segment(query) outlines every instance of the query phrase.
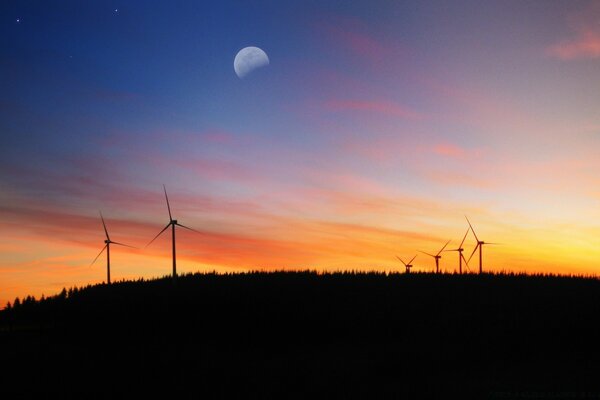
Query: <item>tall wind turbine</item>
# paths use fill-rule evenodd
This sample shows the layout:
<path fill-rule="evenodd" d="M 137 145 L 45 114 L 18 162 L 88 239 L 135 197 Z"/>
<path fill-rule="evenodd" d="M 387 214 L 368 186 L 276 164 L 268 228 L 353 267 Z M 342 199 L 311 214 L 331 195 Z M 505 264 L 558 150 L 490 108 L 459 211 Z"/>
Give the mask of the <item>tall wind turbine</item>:
<path fill-rule="evenodd" d="M 405 266 L 407 275 L 409 272 L 410 274 L 410 268 L 414 267 L 413 266 L 412 263 L 417 256 L 416 254 L 408 263 L 405 263 L 400 257 L 396 256 L 396 258 L 402 262 Z"/>
<path fill-rule="evenodd" d="M 439 273 L 439 260 L 442 256 L 440 255 L 442 252 L 450 242 L 450 239 L 440 250 L 437 254 L 434 255 L 423 251 L 419 251 L 422 253 L 430 256 L 434 258 L 435 259 L 436 269 L 436 273 Z"/>
<path fill-rule="evenodd" d="M 170 227 L 172 228 L 172 274 L 174 282 L 177 276 L 176 267 L 176 257 L 175 226 L 179 226 L 186 229 L 199 233 L 201 233 L 193 229 L 183 225 L 179 223 L 172 216 L 168 197 L 165 185 L 163 183 L 163 187 L 165 195 L 170 221 L 146 246 L 147 248 L 155 240 L 165 231 Z"/>
<path fill-rule="evenodd" d="M 489 244 L 494 245 L 500 243 L 493 243 L 481 241 L 478 238 L 470 222 L 466 216 L 465 217 L 474 236 L 477 242 L 477 244 L 469 258 L 468 261 L 470 261 L 473 255 L 474 255 L 478 248 L 479 248 L 479 272 L 481 275 L 482 271 L 482 249 L 484 245 Z"/>
<path fill-rule="evenodd" d="M 468 264 L 463 254 L 464 248 L 462 247 L 470 229 L 468 228 L 460 244 L 457 249 L 449 249 L 444 251 L 457 251 L 459 254 L 459 273 L 462 274 L 462 261 L 464 260 L 467 267 L 468 269 Z"/>
<path fill-rule="evenodd" d="M 105 222 L 100 211 L 100 214 L 102 222 L 106 237 L 105 245 L 90 265 L 91 267 L 106 249 L 107 257 L 107 284 L 111 284 L 110 273 L 110 245 L 113 244 L 132 248 L 136 248 L 135 247 L 120 243 L 112 241 L 109 236 Z"/>

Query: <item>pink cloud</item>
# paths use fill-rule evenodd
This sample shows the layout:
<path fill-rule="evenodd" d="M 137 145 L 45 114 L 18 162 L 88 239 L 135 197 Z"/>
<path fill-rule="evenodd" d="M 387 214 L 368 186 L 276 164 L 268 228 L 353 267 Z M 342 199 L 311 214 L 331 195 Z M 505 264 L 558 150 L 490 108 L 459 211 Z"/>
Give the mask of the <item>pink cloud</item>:
<path fill-rule="evenodd" d="M 475 159 L 480 157 L 481 153 L 481 149 L 470 149 L 461 147 L 453 144 L 447 143 L 439 143 L 433 147 L 432 151 L 436 154 L 459 160 Z"/>
<path fill-rule="evenodd" d="M 466 173 L 447 171 L 437 171 L 431 170 L 423 173 L 428 179 L 439 184 L 456 187 L 456 186 L 463 187 L 469 187 L 479 189 L 489 189 L 497 187 L 497 182 L 484 178 L 472 176 Z"/>
<path fill-rule="evenodd" d="M 595 1 L 568 16 L 567 21 L 568 25 L 574 33 L 572 37 L 566 39 L 546 48 L 546 54 L 553 57 L 566 61 L 580 59 L 596 59 L 600 58 L 600 25 L 598 22 L 600 19 L 600 2 Z"/>
<path fill-rule="evenodd" d="M 366 26 L 359 19 L 334 17 L 334 23 L 329 22 L 323 22 L 317 25 L 317 31 L 324 33 L 329 40 L 335 43 L 336 47 L 348 50 L 353 54 L 374 64 L 380 64 L 385 55 L 388 53 L 384 45 L 366 32 Z"/>
<path fill-rule="evenodd" d="M 290 198 L 286 204 L 295 203 L 301 210 L 306 204 L 310 204 L 311 210 L 320 215 L 354 217 L 368 215 L 374 222 L 380 217 L 386 218 L 390 215 L 397 217 L 409 217 L 429 215 L 435 215 L 442 208 L 451 204 L 448 200 L 442 203 L 419 196 L 412 196 L 403 192 L 399 192 L 397 187 L 388 185 L 370 177 L 343 172 L 328 171 L 328 172 L 306 170 L 305 175 L 308 179 L 309 184 L 288 190 Z"/>
<path fill-rule="evenodd" d="M 419 113 L 399 104 L 389 101 L 375 101 L 353 100 L 329 100 L 325 105 L 327 110 L 336 112 L 353 111 L 376 113 L 398 117 L 408 119 L 421 119 L 423 116 Z"/>
<path fill-rule="evenodd" d="M 500 131 L 499 127 L 528 134 L 519 136 L 505 137 L 506 140 L 518 140 L 536 137 L 548 141 L 548 131 L 556 132 L 564 127 L 557 123 L 549 123 L 527 109 L 519 105 L 520 100 L 496 93 L 490 93 L 489 89 L 470 83 L 458 85 L 448 80 L 441 80 L 432 76 L 421 74 L 415 79 L 422 83 L 430 95 L 438 99 L 444 104 L 444 110 L 433 114 L 429 114 L 430 119 L 446 123 L 458 124 L 476 128 L 470 135 L 471 140 L 477 137 L 486 139 L 490 135 Z"/>
<path fill-rule="evenodd" d="M 455 145 L 449 144 L 439 144 L 432 149 L 436 154 L 453 157 L 454 158 L 464 158 L 466 154 L 465 150 Z"/>
<path fill-rule="evenodd" d="M 600 58 L 600 33 L 587 29 L 585 29 L 574 39 L 563 41 L 547 48 L 547 54 L 562 60 L 587 59 L 595 59 Z"/>
<path fill-rule="evenodd" d="M 246 167 L 238 164 L 227 161 L 214 159 L 199 159 L 187 161 L 180 161 L 171 159 L 166 162 L 166 165 L 172 166 L 173 165 L 193 171 L 196 176 L 211 180 L 228 180 L 245 182 L 257 180 L 259 177 Z"/>
<path fill-rule="evenodd" d="M 371 37 L 363 33 L 349 31 L 334 27 L 330 27 L 329 31 L 333 37 L 346 45 L 351 51 L 360 56 L 375 61 L 380 61 L 385 53 L 383 46 Z"/>

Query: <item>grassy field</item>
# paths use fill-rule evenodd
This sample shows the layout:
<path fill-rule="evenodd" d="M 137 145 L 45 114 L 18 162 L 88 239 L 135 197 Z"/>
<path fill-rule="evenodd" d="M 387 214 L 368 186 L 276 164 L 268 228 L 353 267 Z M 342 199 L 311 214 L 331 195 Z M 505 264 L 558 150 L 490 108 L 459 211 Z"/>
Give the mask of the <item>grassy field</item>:
<path fill-rule="evenodd" d="M 167 390 L 181 398 L 416 398 L 600 398 L 600 281 L 592 278 L 512 275 L 485 275 L 344 273 L 283 272 L 223 275 L 199 274 L 180 277 L 175 286 L 170 278 L 92 286 L 40 301 L 33 301 L 0 313 L 0 357 L 5 370 L 1 377 L 2 391 L 11 395 L 94 394 L 102 396 L 145 395 Z"/>

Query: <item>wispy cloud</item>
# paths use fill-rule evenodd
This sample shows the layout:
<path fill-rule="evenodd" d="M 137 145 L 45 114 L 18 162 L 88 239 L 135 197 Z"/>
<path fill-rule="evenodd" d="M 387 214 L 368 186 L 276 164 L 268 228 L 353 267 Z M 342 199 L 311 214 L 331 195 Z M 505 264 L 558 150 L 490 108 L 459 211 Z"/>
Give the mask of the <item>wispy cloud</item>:
<path fill-rule="evenodd" d="M 439 143 L 433 147 L 433 152 L 436 154 L 460 160 L 474 159 L 480 157 L 483 152 L 479 149 L 471 149 L 459 146 L 455 144 L 447 143 Z"/>
<path fill-rule="evenodd" d="M 326 38 L 333 42 L 337 48 L 341 48 L 364 60 L 374 64 L 379 64 L 389 52 L 381 41 L 376 39 L 373 35 L 369 34 L 367 27 L 363 22 L 356 18 L 352 18 L 336 16 L 333 23 L 331 21 L 323 22 L 317 24 L 317 29 L 319 33 L 324 33 Z"/>
<path fill-rule="evenodd" d="M 374 113 L 408 119 L 422 119 L 423 115 L 403 105 L 390 101 L 385 101 L 377 100 L 373 101 L 367 100 L 330 100 L 325 103 L 326 110 L 337 112 L 359 112 Z"/>
<path fill-rule="evenodd" d="M 448 156 L 456 158 L 464 158 L 467 152 L 462 148 L 455 145 L 449 144 L 439 144 L 434 147 L 433 152 L 440 155 Z"/>
<path fill-rule="evenodd" d="M 494 188 L 498 186 L 497 182 L 492 180 L 476 176 L 473 176 L 467 173 L 441 170 L 431 170 L 423 172 L 423 176 L 435 183 L 447 186 L 460 187 L 467 187 L 479 189 L 487 189 Z"/>
<path fill-rule="evenodd" d="M 570 15 L 567 20 L 569 26 L 573 32 L 572 37 L 560 41 L 546 48 L 546 53 L 552 57 L 567 61 L 581 59 L 600 59 L 600 2 L 595 1 L 583 9 Z"/>
<path fill-rule="evenodd" d="M 565 40 L 558 43 L 547 48 L 547 54 L 562 60 L 589 59 L 595 59 L 600 58 L 600 32 L 587 29 L 582 31 L 573 39 Z"/>
<path fill-rule="evenodd" d="M 200 159 L 185 161 L 179 161 L 173 159 L 169 160 L 165 160 L 165 164 L 171 166 L 177 166 L 193 172 L 196 176 L 211 180 L 216 180 L 220 181 L 225 180 L 242 181 L 247 182 L 251 180 L 255 180 L 259 178 L 256 174 L 249 170 L 249 168 L 232 162 L 214 159 Z"/>

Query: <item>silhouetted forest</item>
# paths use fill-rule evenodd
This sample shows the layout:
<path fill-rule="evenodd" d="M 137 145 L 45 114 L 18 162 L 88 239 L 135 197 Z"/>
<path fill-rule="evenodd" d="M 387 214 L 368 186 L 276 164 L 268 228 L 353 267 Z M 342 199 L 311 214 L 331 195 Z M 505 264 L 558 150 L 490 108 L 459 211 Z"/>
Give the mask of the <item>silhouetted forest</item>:
<path fill-rule="evenodd" d="M 175 286 L 170 278 L 90 286 L 80 289 L 63 290 L 59 295 L 40 300 L 26 298 L 0 313 L 0 357 L 5 370 L 0 379 L 5 396 L 92 394 L 98 396 L 147 395 L 167 390 L 179 398 L 417 398 L 600 398 L 600 281 L 594 278 L 492 274 L 479 275 L 352 273 L 317 274 L 309 271 L 236 274 L 196 274 L 179 277 Z"/>

